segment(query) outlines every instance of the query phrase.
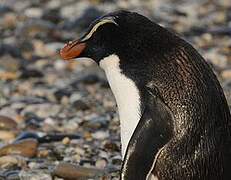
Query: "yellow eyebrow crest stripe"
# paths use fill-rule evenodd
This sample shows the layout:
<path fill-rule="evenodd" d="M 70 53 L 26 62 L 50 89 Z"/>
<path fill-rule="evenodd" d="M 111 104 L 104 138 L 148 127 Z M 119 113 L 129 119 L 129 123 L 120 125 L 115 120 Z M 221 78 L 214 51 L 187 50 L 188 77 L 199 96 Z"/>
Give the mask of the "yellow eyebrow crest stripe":
<path fill-rule="evenodd" d="M 106 18 L 104 19 L 103 19 L 96 24 L 95 25 L 90 31 L 81 41 L 85 41 L 89 39 L 98 28 L 102 25 L 107 23 L 111 23 L 117 25 L 119 25 L 112 19 Z"/>

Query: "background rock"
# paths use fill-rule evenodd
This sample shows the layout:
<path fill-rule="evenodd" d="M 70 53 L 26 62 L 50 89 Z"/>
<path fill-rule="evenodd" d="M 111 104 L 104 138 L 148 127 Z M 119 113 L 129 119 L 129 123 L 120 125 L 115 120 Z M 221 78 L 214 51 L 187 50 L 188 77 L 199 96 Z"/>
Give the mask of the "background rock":
<path fill-rule="evenodd" d="M 33 157 L 35 156 L 37 152 L 37 148 L 38 144 L 37 140 L 33 139 L 27 139 L 25 140 L 17 141 L 14 143 L 7 145 L 4 146 L 0 148 L 0 156 L 11 155 L 19 155 L 27 157 Z"/>

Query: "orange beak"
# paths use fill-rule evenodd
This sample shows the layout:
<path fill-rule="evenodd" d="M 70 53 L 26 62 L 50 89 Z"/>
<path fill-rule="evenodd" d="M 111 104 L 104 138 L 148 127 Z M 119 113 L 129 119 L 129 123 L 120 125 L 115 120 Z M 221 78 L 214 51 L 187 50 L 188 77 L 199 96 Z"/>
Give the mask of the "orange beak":
<path fill-rule="evenodd" d="M 86 46 L 86 43 L 82 43 L 77 40 L 75 40 L 75 41 L 67 43 L 60 51 L 60 56 L 63 57 L 61 58 L 65 60 L 69 60 L 75 58 L 76 58 L 82 53 Z"/>

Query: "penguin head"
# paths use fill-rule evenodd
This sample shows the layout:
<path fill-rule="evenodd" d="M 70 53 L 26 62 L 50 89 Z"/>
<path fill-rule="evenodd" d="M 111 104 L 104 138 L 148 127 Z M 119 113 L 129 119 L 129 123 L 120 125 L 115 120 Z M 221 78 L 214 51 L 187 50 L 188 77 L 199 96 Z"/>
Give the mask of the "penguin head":
<path fill-rule="evenodd" d="M 148 31 L 152 22 L 143 16 L 133 12 L 124 11 L 124 10 L 122 11 L 117 11 L 103 16 L 93 22 L 90 26 L 87 32 L 79 39 L 68 43 L 64 47 L 60 52 L 61 57 L 66 60 L 77 58 L 85 57 L 93 59 L 97 63 L 99 64 L 101 60 L 113 54 L 119 55 L 128 54 L 133 51 L 132 55 L 136 54 L 140 54 L 139 51 L 142 51 L 143 46 L 142 42 L 148 39 Z"/>

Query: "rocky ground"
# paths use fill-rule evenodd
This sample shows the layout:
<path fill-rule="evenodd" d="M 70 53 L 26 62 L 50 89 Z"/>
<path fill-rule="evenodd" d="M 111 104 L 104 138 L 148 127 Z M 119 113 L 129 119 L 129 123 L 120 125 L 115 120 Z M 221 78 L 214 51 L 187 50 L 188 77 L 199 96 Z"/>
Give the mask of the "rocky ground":
<path fill-rule="evenodd" d="M 196 47 L 215 71 L 225 92 L 229 105 L 231 105 L 231 4 L 229 0 L 194 0 L 190 1 L 178 0 L 171 1 L 167 0 L 144 0 L 119 1 L 113 0 L 64 0 L 0 0 L 0 7 L 0 147 L 0 179 L 42 180 L 59 179 L 106 179 L 118 179 L 118 171 L 121 165 L 119 125 L 115 102 L 103 72 L 94 64 L 88 61 L 82 61 L 66 63 L 59 58 L 58 51 L 67 41 L 78 38 L 92 20 L 108 12 L 123 8 L 139 12 L 177 33 Z"/>

